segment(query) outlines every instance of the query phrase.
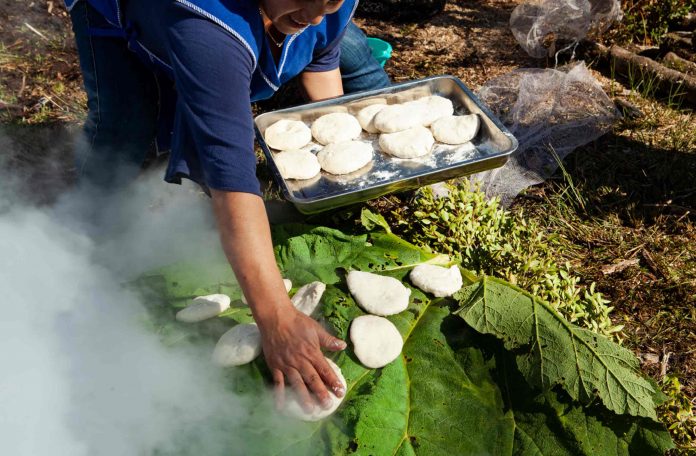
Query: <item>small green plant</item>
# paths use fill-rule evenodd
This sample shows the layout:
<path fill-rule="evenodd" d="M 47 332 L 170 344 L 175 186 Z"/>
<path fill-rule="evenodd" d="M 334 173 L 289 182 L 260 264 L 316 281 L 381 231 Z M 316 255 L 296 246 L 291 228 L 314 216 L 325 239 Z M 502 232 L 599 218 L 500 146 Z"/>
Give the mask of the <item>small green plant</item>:
<path fill-rule="evenodd" d="M 570 264 L 558 264 L 554 254 L 556 241 L 547 235 L 535 224 L 527 220 L 519 213 L 512 213 L 500 208 L 498 199 L 487 199 L 483 193 L 466 182 L 455 185 L 447 185 L 449 192 L 448 196 L 438 197 L 427 187 L 419 190 L 410 205 L 388 215 L 391 226 L 410 241 L 431 250 L 446 253 L 462 262 L 462 266 L 477 273 L 499 277 L 525 289 L 548 303 L 571 322 L 585 327 L 600 334 L 617 336 L 623 326 L 613 325 L 609 316 L 612 308 L 592 284 L 588 287 L 579 286 L 580 279 L 573 275 Z"/>
<path fill-rule="evenodd" d="M 667 400 L 662 404 L 658 410 L 658 414 L 661 421 L 668 424 L 668 428 L 678 448 L 671 454 L 679 455 L 693 454 L 692 452 L 696 451 L 696 415 L 694 414 L 693 405 L 685 393 L 681 384 L 677 377 L 672 375 L 666 375 L 661 383 L 662 392 L 667 396 Z"/>
<path fill-rule="evenodd" d="M 696 0 L 624 0 L 622 4 L 624 15 L 623 24 L 625 37 L 630 40 L 639 42 L 645 45 L 659 45 L 669 30 L 670 24 L 678 21 L 696 8 Z"/>

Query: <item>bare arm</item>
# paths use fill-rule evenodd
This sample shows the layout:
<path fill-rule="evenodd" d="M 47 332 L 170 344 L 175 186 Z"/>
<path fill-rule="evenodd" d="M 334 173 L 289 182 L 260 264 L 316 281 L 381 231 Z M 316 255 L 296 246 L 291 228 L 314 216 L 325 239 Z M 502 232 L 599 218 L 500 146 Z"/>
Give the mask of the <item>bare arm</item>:
<path fill-rule="evenodd" d="M 212 190 L 213 206 L 224 251 L 245 294 L 262 335 L 264 356 L 275 381 L 278 405 L 283 403 L 285 378 L 298 393 L 306 408 L 310 409 L 314 404 L 307 387 L 323 405 L 329 400 L 326 386 L 330 387 L 338 397 L 343 395 L 342 385 L 326 362 L 321 352 L 322 347 L 333 351 L 345 349 L 345 342 L 330 335 L 314 320 L 297 311 L 290 302 L 274 257 L 269 225 L 262 199 L 254 194 Z"/>
<path fill-rule="evenodd" d="M 343 89 L 340 70 L 337 68 L 334 70 L 319 72 L 310 72 L 306 71 L 300 74 L 300 81 L 306 95 L 309 100 L 314 101 L 336 97 L 344 94 Z"/>

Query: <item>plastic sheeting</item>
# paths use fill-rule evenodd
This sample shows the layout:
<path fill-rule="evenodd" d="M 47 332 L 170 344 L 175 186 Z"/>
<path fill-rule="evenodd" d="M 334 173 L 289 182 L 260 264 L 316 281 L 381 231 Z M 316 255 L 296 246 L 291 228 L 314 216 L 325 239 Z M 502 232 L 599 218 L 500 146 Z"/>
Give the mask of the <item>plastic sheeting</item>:
<path fill-rule="evenodd" d="M 618 115 L 615 106 L 585 66 L 583 61 L 566 70 L 546 69 L 518 69 L 490 81 L 479 90 L 478 96 L 500 119 L 519 141 L 518 149 L 503 167 L 481 173 L 474 176 L 489 197 L 500 196 L 503 205 L 507 205 L 525 188 L 545 181 L 557 170 L 560 161 L 577 148 L 593 141 L 610 131 Z"/>
<path fill-rule="evenodd" d="M 510 19 L 510 25 L 513 35 L 524 50 L 531 56 L 537 58 L 552 57 L 561 51 L 572 48 L 588 35 L 598 35 L 605 31 L 614 21 L 619 20 L 622 16 L 620 5 L 620 0 L 529 0 L 515 7 Z"/>

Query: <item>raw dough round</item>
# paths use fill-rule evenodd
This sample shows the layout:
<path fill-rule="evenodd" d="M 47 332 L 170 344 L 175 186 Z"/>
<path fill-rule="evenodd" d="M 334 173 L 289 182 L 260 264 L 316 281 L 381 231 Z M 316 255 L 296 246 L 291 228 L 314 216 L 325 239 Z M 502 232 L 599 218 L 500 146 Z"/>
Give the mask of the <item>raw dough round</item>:
<path fill-rule="evenodd" d="M 319 281 L 315 281 L 305 285 L 299 289 L 297 291 L 291 300 L 293 304 L 299 311 L 308 316 L 313 316 L 320 302 L 322 296 L 326 288 L 325 284 Z"/>
<path fill-rule="evenodd" d="M 211 294 L 211 295 L 196 297 L 192 301 L 187 307 L 176 313 L 176 320 L 189 323 L 202 321 L 216 316 L 228 309 L 231 301 L 229 297 L 223 294 Z"/>
<path fill-rule="evenodd" d="M 239 366 L 251 362 L 261 353 L 262 349 L 261 334 L 255 322 L 250 324 L 238 324 L 223 334 L 215 346 L 212 356 L 213 362 L 223 367 Z"/>
<path fill-rule="evenodd" d="M 283 279 L 284 285 L 287 293 L 288 292 L 292 289 L 292 284 L 291 280 L 287 279 Z M 243 304 L 248 305 L 248 302 L 246 298 L 242 292 L 241 300 Z"/>
<path fill-rule="evenodd" d="M 420 124 L 426 127 L 430 125 L 436 120 L 442 117 L 451 115 L 455 112 L 451 100 L 440 96 L 435 95 L 421 98 L 405 104 L 408 106 L 414 108 L 418 107 L 421 117 Z"/>
<path fill-rule="evenodd" d="M 382 151 L 396 157 L 407 159 L 424 156 L 430 153 L 435 141 L 429 129 L 422 126 L 417 126 L 406 130 L 394 133 L 382 134 L 379 138 L 379 145 Z"/>
<path fill-rule="evenodd" d="M 366 107 L 360 110 L 357 115 L 357 119 L 363 129 L 369 133 L 377 133 L 380 131 L 374 126 L 373 122 L 375 115 L 380 111 L 388 105 L 385 104 L 375 104 Z"/>
<path fill-rule="evenodd" d="M 418 106 L 409 106 L 405 104 L 403 105 L 388 105 L 375 114 L 373 121 L 373 126 L 382 133 L 391 133 L 405 130 L 415 126 L 420 125 L 423 114 L 421 111 L 422 107 Z"/>
<path fill-rule="evenodd" d="M 318 421 L 334 413 L 344 399 L 336 397 L 330 389 L 329 396 L 332 404 L 326 409 L 316 404 L 311 412 L 307 413 L 302 406 L 296 395 L 291 392 L 286 399 L 284 412 L 289 416 L 305 421 Z M 347 383 L 339 367 L 334 362 L 327 358 L 325 359 L 336 375 L 343 386 L 344 391 L 347 391 Z"/>
<path fill-rule="evenodd" d="M 409 277 L 415 286 L 424 291 L 432 294 L 437 297 L 443 297 L 450 296 L 459 290 L 463 285 L 463 281 L 458 266 L 454 265 L 450 268 L 446 268 L 441 266 L 423 264 L 415 267 L 411 272 Z"/>
<path fill-rule="evenodd" d="M 338 175 L 351 173 L 361 168 L 371 161 L 373 156 L 373 150 L 370 144 L 360 141 L 346 141 L 327 145 L 327 146 L 316 154 L 322 169 L 329 173 Z"/>
<path fill-rule="evenodd" d="M 324 145 L 351 140 L 356 138 L 362 133 L 362 127 L 355 117 L 347 113 L 340 113 L 331 113 L 320 117 L 313 122 L 311 129 L 312 136 L 320 143 Z"/>
<path fill-rule="evenodd" d="M 295 149 L 281 152 L 274 155 L 273 159 L 281 175 L 285 179 L 311 179 L 321 172 L 321 168 L 317 159 L 316 155 L 309 151 Z"/>
<path fill-rule="evenodd" d="M 301 148 L 310 142 L 312 138 L 311 130 L 302 121 L 282 119 L 269 126 L 265 131 L 264 136 L 266 144 L 273 149 L 282 150 L 298 149 Z"/>
<path fill-rule="evenodd" d="M 443 117 L 437 120 L 431 125 L 431 129 L 436 140 L 442 143 L 456 145 L 463 144 L 472 140 L 477 134 L 480 124 L 480 120 L 477 114 L 470 114 L 462 116 L 449 116 Z"/>
<path fill-rule="evenodd" d="M 375 315 L 384 316 L 396 314 L 405 310 L 408 306 L 411 290 L 403 285 L 400 281 L 394 278 L 366 272 L 358 271 L 350 271 L 347 276 L 347 283 L 350 291 L 357 304 L 367 312 Z"/>
<path fill-rule="evenodd" d="M 366 315 L 355 318 L 352 322 L 350 329 L 350 338 L 352 342 L 355 355 L 364 366 L 370 368 L 380 368 L 385 366 L 397 358 L 401 353 L 403 346 L 403 338 L 394 324 L 387 319 L 382 317 L 371 315 Z"/>

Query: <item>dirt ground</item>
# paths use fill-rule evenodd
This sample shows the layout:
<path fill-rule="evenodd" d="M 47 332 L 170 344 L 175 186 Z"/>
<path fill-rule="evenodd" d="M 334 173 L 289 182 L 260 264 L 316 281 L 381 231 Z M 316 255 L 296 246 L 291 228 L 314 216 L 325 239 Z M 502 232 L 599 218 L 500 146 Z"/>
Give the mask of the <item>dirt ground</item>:
<path fill-rule="evenodd" d="M 644 95 L 650 95 L 624 81 L 612 81 L 610 72 L 591 61 L 590 69 L 608 93 L 633 104 L 643 113 L 638 119 L 623 119 L 610 134 L 574 152 L 565 162 L 567 174 L 559 173 L 544 184 L 532 188 L 516 199 L 513 208 L 522 210 L 551 233 L 557 233 L 565 243 L 561 259 L 569 261 L 584 283 L 597 282 L 598 290 L 612 300 L 614 321 L 625 325 L 625 344 L 636 351 L 646 372 L 658 379 L 670 373 L 678 376 L 692 402 L 696 395 L 696 152 L 696 118 L 691 111 Z M 85 114 L 85 101 L 68 18 L 60 0 L 23 2 L 0 0 L 0 126 L 13 144 L 13 154 L 1 150 L 7 165 L 46 179 L 48 194 L 61 190 L 72 182 L 70 137 Z M 507 24 L 517 0 L 478 0 L 474 1 L 449 1 L 444 11 L 423 23 L 393 23 L 372 19 L 357 19 L 358 24 L 371 36 L 384 39 L 394 46 L 393 56 L 385 68 L 395 82 L 442 74 L 455 75 L 475 90 L 486 81 L 519 67 L 544 67 L 549 63 L 529 58 L 516 43 Z M 273 108 L 273 101 L 257 109 Z"/>

